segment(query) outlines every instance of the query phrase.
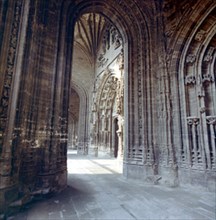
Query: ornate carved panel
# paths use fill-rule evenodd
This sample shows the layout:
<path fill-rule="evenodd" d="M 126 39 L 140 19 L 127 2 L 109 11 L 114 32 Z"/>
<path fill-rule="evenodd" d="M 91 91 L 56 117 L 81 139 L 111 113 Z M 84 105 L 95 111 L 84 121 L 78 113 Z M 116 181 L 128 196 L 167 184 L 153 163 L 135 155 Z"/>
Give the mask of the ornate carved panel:
<path fill-rule="evenodd" d="M 188 163 L 193 169 L 206 170 L 210 170 L 215 169 L 215 119 L 216 101 L 215 66 L 216 55 L 215 50 L 216 35 L 215 30 L 216 27 L 214 9 L 200 25 L 194 34 L 189 46 L 187 49 L 187 55 L 185 55 L 184 71 L 184 89 L 185 99 L 181 101 L 185 103 L 185 110 L 184 114 L 187 125 L 186 130 L 188 139 L 185 138 L 181 152 L 182 163 Z"/>
<path fill-rule="evenodd" d="M 113 117 L 118 118 L 123 118 L 124 111 L 123 107 L 124 101 L 123 92 L 124 94 L 123 75 L 123 67 L 122 63 L 123 61 L 122 55 L 121 53 L 115 61 L 115 62 L 119 69 L 117 73 L 116 70 L 108 69 L 101 74 L 101 78 L 97 80 L 96 86 L 94 91 L 92 111 L 91 121 L 93 125 L 91 131 L 92 142 L 91 142 L 99 152 L 105 152 L 114 156 L 113 136 L 117 135 L 113 130 L 114 129 L 113 125 L 113 121 L 114 121 Z M 124 121 L 119 119 L 118 119 L 119 123 L 118 136 L 120 145 L 122 146 L 118 149 L 122 149 L 123 140 L 123 129 L 120 128 L 123 126 L 120 122 Z"/>

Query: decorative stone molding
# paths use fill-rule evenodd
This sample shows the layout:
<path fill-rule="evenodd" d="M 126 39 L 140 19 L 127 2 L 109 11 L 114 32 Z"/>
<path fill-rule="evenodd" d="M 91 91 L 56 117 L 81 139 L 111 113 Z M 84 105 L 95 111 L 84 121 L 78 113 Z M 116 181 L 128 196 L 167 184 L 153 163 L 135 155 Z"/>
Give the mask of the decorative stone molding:
<path fill-rule="evenodd" d="M 92 107 L 92 112 L 96 112 L 97 110 L 97 105 L 95 101 L 94 100 Z"/>
<path fill-rule="evenodd" d="M 122 49 L 120 54 L 117 59 L 117 61 L 119 65 L 119 69 L 122 70 L 124 69 L 124 55 L 123 51 L 124 53 L 123 49 Z"/>
<path fill-rule="evenodd" d="M 211 47 L 213 46 L 209 47 L 208 51 L 204 58 L 204 61 L 207 62 L 211 61 L 213 57 L 213 53 L 215 49 L 215 47 Z"/>
<path fill-rule="evenodd" d="M 113 26 L 111 26 L 110 31 L 111 39 L 111 43 L 114 44 L 115 44 L 114 49 L 118 49 L 122 44 L 122 38 L 118 30 Z"/>
<path fill-rule="evenodd" d="M 207 124 L 209 124 L 216 125 L 216 116 L 206 116 L 206 120 Z"/>
<path fill-rule="evenodd" d="M 206 112 L 206 107 L 200 107 L 200 113 L 202 114 Z"/>
<path fill-rule="evenodd" d="M 123 104 L 124 100 L 123 102 L 124 96 L 123 98 L 124 89 L 123 80 L 119 80 L 117 84 L 117 96 L 116 100 L 117 106 L 117 113 L 123 115 L 124 111 L 123 107 L 124 103 Z"/>
<path fill-rule="evenodd" d="M 204 84 L 205 83 L 209 83 L 214 82 L 214 76 L 212 74 L 208 73 L 206 75 L 205 73 L 202 77 L 202 83 Z"/>
<path fill-rule="evenodd" d="M 100 54 L 99 58 L 98 59 L 98 68 L 101 67 L 107 66 L 106 65 L 108 62 L 108 57 L 107 60 L 104 56 L 104 54 Z"/>
<path fill-rule="evenodd" d="M 3 137 L 2 133 L 3 134 L 6 127 L 8 115 L 8 108 L 12 82 L 14 73 L 15 59 L 17 50 L 18 40 L 19 31 L 21 15 L 23 1 L 21 0 L 16 0 L 15 6 L 14 9 L 13 20 L 10 38 L 9 41 L 9 47 L 7 57 L 6 69 L 4 81 L 4 85 L 0 102 L 0 128 L 1 138 Z M 0 141 L 0 145 L 4 142 Z"/>
<path fill-rule="evenodd" d="M 205 36 L 206 32 L 207 31 L 201 30 L 195 35 L 195 40 L 199 42 L 202 41 Z"/>
<path fill-rule="evenodd" d="M 197 117 L 192 117 L 194 116 L 190 117 L 187 117 L 187 124 L 189 125 L 193 125 L 197 126 L 199 124 L 199 120 L 201 120 Z"/>
<path fill-rule="evenodd" d="M 3 93 L 0 103 L 0 116 L 1 116 L 5 117 L 7 113 L 8 102 L 9 100 L 9 95 L 11 88 L 12 79 L 13 75 L 15 60 L 17 44 L 18 39 L 19 27 L 21 12 L 22 5 L 22 1 L 20 0 L 18 0 L 15 7 L 14 17 L 14 21 L 13 21 L 10 39 L 9 43 L 9 47 L 7 61 L 7 66 L 5 78 L 4 82 L 4 86 Z"/>
<path fill-rule="evenodd" d="M 205 97 L 205 92 L 203 88 L 203 87 L 200 86 L 198 89 L 198 90 L 197 94 L 198 98 L 202 98 Z"/>
<path fill-rule="evenodd" d="M 195 85 L 196 83 L 196 77 L 193 75 L 187 75 L 185 78 L 185 85 Z"/>
<path fill-rule="evenodd" d="M 142 80 L 143 82 L 142 74 L 143 70 L 142 69 L 142 51 L 140 47 L 138 47 L 137 50 L 137 70 L 136 74 L 138 86 L 137 92 L 138 100 L 138 129 L 139 133 L 138 138 L 139 145 L 141 145 L 143 140 L 143 114 L 142 116 L 143 108 L 143 95 L 142 93 L 143 89 Z M 140 149 L 140 153 L 141 153 L 143 149 L 141 147 Z"/>
<path fill-rule="evenodd" d="M 186 58 L 186 63 L 189 64 L 193 64 L 195 62 L 196 58 L 196 56 L 192 54 L 188 54 Z"/>

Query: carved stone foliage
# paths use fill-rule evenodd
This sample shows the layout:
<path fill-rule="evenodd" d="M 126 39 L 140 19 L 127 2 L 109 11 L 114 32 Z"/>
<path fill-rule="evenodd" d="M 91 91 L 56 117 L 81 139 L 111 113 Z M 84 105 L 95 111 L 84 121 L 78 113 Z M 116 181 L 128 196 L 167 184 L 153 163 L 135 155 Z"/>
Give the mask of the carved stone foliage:
<path fill-rule="evenodd" d="M 14 72 L 16 54 L 17 50 L 18 40 L 19 31 L 21 14 L 23 1 L 21 0 L 16 0 L 16 2 L 14 8 L 13 21 L 11 29 L 11 33 L 9 37 L 10 38 L 9 42 L 9 46 L 7 54 L 6 72 L 5 70 L 3 89 L 1 96 L 0 103 L 0 140 L 1 138 L 2 140 L 4 131 L 7 125 L 6 126 L 8 115 L 8 108 L 11 91 L 11 86 L 13 78 Z M 1 139 L 0 144 L 4 143 Z M 0 151 L 2 147 L 1 145 L 0 149 Z"/>
<path fill-rule="evenodd" d="M 185 85 L 194 85 L 196 82 L 196 77 L 193 75 L 189 75 L 185 77 Z"/>
<path fill-rule="evenodd" d="M 205 73 L 207 74 L 203 74 L 202 77 L 202 81 L 203 85 L 205 83 L 210 83 L 214 82 L 214 77 L 212 73 Z"/>
<path fill-rule="evenodd" d="M 192 54 L 188 54 L 186 58 L 186 63 L 191 64 L 193 64 L 195 62 L 196 58 L 196 56 Z"/>
<path fill-rule="evenodd" d="M 199 118 L 197 117 L 188 117 L 187 120 L 187 124 L 189 125 L 193 125 L 197 126 L 199 123 Z"/>

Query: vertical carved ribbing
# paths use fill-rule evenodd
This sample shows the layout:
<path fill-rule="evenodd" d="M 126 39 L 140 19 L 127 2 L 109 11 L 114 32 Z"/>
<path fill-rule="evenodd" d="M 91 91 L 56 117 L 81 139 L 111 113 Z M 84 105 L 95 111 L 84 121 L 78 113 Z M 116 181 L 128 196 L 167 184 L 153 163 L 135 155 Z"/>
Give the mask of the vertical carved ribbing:
<path fill-rule="evenodd" d="M 210 155 L 211 167 L 212 169 L 216 169 L 216 116 L 207 116 L 206 119 L 207 125 L 209 129 L 209 133 L 208 133 L 210 144 Z"/>
<path fill-rule="evenodd" d="M 15 4 L 14 5 L 13 22 L 12 22 L 10 35 L 9 46 L 7 53 L 6 66 L 3 88 L 0 101 L 0 153 L 1 153 L 3 149 L 3 145 L 6 127 L 7 127 L 9 106 L 10 98 L 11 97 L 12 83 L 14 75 L 15 62 L 16 62 L 17 49 L 18 41 L 20 26 L 21 15 L 23 2 L 22 0 L 16 0 Z"/>
<path fill-rule="evenodd" d="M 200 133 L 198 129 L 200 129 L 199 125 L 200 121 L 198 117 L 189 117 L 187 118 L 187 122 L 189 126 L 189 128 L 190 136 L 189 136 L 191 148 L 190 149 L 191 161 L 192 166 L 197 166 L 197 165 L 202 163 L 202 159 L 201 154 L 202 153 L 200 147 L 201 149 L 200 143 L 201 145 L 200 138 Z"/>

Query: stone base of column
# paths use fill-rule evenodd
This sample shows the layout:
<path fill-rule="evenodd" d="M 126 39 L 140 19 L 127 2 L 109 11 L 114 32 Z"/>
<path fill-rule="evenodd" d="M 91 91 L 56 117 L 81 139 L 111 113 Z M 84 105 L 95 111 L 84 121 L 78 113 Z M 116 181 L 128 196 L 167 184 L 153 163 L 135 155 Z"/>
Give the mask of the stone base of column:
<path fill-rule="evenodd" d="M 178 171 L 178 167 L 175 165 L 170 164 L 170 165 L 159 166 L 158 169 L 159 172 L 161 176 L 161 180 L 160 183 L 167 186 L 172 187 L 178 187 L 179 185 Z"/>
<path fill-rule="evenodd" d="M 155 168 L 153 165 L 139 164 L 133 161 L 129 162 L 125 161 L 123 163 L 123 175 L 127 178 L 131 179 L 135 179 L 140 180 L 148 184 L 152 184 L 156 185 L 161 183 L 161 179 L 163 178 L 161 177 L 162 176 L 155 172 Z"/>
<path fill-rule="evenodd" d="M 186 185 L 190 184 L 192 186 L 197 187 L 201 187 L 205 190 L 215 193 L 216 191 L 216 174 L 215 170 L 208 170 L 210 171 L 195 169 L 197 168 L 191 168 L 179 167 L 179 180 L 181 184 L 186 184 Z"/>
<path fill-rule="evenodd" d="M 42 174 L 38 175 L 38 179 L 35 192 L 33 192 L 34 196 L 36 194 L 47 194 L 55 192 L 59 192 L 66 188 L 67 184 L 67 170 L 65 169 L 66 170 L 57 171 L 52 173 Z"/>
<path fill-rule="evenodd" d="M 8 216 L 19 211 L 22 207 L 22 206 L 38 197 L 41 198 L 46 195 L 49 194 L 60 192 L 66 188 L 67 186 L 67 171 L 66 169 L 64 170 L 58 171 L 54 173 L 44 174 L 38 175 L 37 180 L 35 184 L 35 188 L 30 191 L 28 185 L 18 185 L 18 184 L 7 188 L 1 189 L 0 190 L 0 219 L 7 219 L 7 215 Z"/>
<path fill-rule="evenodd" d="M 152 167 L 152 166 L 145 165 L 141 164 L 138 164 L 134 162 L 128 162 L 124 161 L 123 164 L 123 175 L 127 177 L 128 178 L 130 178 L 144 180 L 149 176 L 155 175 L 154 174 Z"/>
<path fill-rule="evenodd" d="M 10 206 L 11 204 L 19 198 L 19 186 L 16 184 L 6 188 L 0 189 L 0 219 L 6 219 L 6 216 L 9 215 L 15 211 L 13 210 L 17 208 L 15 207 Z"/>

